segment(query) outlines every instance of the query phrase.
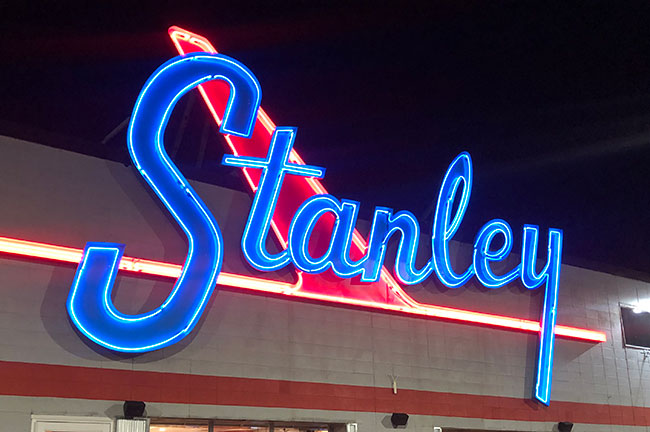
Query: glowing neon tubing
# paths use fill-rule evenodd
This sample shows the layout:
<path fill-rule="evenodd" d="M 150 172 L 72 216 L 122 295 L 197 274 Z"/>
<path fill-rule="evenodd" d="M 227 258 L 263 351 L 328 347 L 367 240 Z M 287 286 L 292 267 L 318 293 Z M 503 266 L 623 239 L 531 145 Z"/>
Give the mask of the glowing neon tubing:
<path fill-rule="evenodd" d="M 398 312 L 425 317 L 433 317 L 492 326 L 508 329 L 538 333 L 540 329 L 539 322 L 535 321 L 439 306 L 430 306 L 425 309 L 400 308 L 389 305 L 324 295 L 315 295 L 300 291 L 301 280 L 294 284 L 222 272 L 216 281 L 219 285 L 241 289 L 323 301 Z M 0 237 L 0 253 L 29 258 L 35 258 L 64 263 L 80 264 L 83 254 L 81 249 L 5 237 Z M 181 274 L 182 266 L 180 265 L 126 256 L 122 256 L 118 269 L 134 275 L 150 275 L 175 279 Z M 602 332 L 566 326 L 556 325 L 555 331 L 556 335 L 566 338 L 594 342 L 606 342 L 606 335 Z"/>
<path fill-rule="evenodd" d="M 213 80 L 222 80 L 229 85 L 230 93 L 221 127 L 221 132 L 246 137 L 251 135 L 261 98 L 260 86 L 253 74 L 244 66 L 231 58 L 217 54 L 196 53 L 172 59 L 161 66 L 146 82 L 135 104 L 127 135 L 128 148 L 135 167 L 165 206 L 187 237 L 189 246 L 185 264 L 169 296 L 160 306 L 151 311 L 136 315 L 123 314 L 114 307 L 110 295 L 124 248 L 121 244 L 87 243 L 68 298 L 67 308 L 72 321 L 83 334 L 96 343 L 110 349 L 125 352 L 145 352 L 174 344 L 189 334 L 198 321 L 215 286 L 223 259 L 223 241 L 217 222 L 188 182 L 171 161 L 163 146 L 164 131 L 175 104 L 183 95 L 201 83 Z"/>
<path fill-rule="evenodd" d="M 548 283 L 543 307 L 540 330 L 540 347 L 538 355 L 538 368 L 536 380 L 535 396 L 540 402 L 548 404 L 550 393 L 550 381 L 553 351 L 553 338 L 557 299 L 557 288 L 555 284 Z M 457 174 L 452 176 L 454 183 L 447 184 L 445 177 L 438 202 L 438 209 L 443 202 L 443 212 L 436 211 L 436 215 L 447 214 L 446 224 L 438 226 L 438 230 L 434 229 L 433 236 L 444 240 L 433 243 L 443 244 L 454 235 L 465 209 L 471 188 L 471 165 L 469 170 L 464 170 L 466 174 Z M 180 53 L 198 51 L 216 52 L 207 39 L 173 26 L 169 32 L 174 43 Z M 472 267 L 466 272 L 460 275 L 455 274 L 449 263 L 447 254 L 444 250 L 434 250 L 432 261 L 440 280 L 447 286 L 454 287 L 462 285 L 472 274 Z M 381 268 L 381 280 L 385 282 L 393 297 L 386 296 L 386 304 L 397 305 L 401 303 L 403 307 L 418 309 L 428 309 L 432 306 L 418 303 L 402 290 L 386 269 Z M 216 122 L 221 122 L 213 106 L 213 100 L 217 102 L 221 92 L 213 90 L 209 93 L 200 86 L 199 90 Z M 451 199 L 455 194 L 459 185 L 457 178 L 463 181 L 461 204 L 454 217 L 450 218 Z M 315 194 L 325 195 L 326 191 L 316 179 L 308 179 L 307 183 Z M 238 140 L 234 143 L 232 139 L 225 137 L 234 154 L 238 155 L 238 148 L 245 149 L 251 147 Z M 265 113 L 260 109 L 258 120 L 272 134 L 273 124 Z M 355 229 L 352 241 L 361 252 L 367 251 L 365 242 Z M 286 247 L 286 238 L 278 228 L 276 220 L 272 220 L 271 224 L 281 243 Z M 303 291 L 314 289 L 319 280 L 305 280 Z M 254 192 L 256 185 L 250 173 L 244 168 L 244 174 Z M 419 274 L 402 281 L 408 283 L 417 283 Z M 303 162 L 293 150 L 289 160 Z M 449 168 L 460 166 L 458 157 Z M 364 300 L 357 298 L 346 298 L 347 302 Z M 459 156 L 461 164 L 466 155 L 462 154 Z M 508 278 L 504 278 L 499 281 L 494 281 L 497 285 Z M 376 296 L 376 291 L 369 290 L 370 294 Z M 325 293 L 316 293 L 316 295 L 328 295 Z M 358 297 L 358 293 L 352 293 L 354 297 Z M 554 285 L 549 291 L 549 285 Z M 282 218 L 287 219 L 286 213 Z M 302 270 L 307 270 L 310 265 Z"/>
<path fill-rule="evenodd" d="M 275 128 L 272 136 L 268 156 L 264 159 L 225 155 L 222 164 L 229 166 L 242 167 L 254 167 L 262 169 L 259 185 L 254 198 L 245 227 L 241 242 L 242 251 L 249 264 L 260 271 L 271 271 L 280 269 L 290 262 L 289 251 L 285 248 L 281 253 L 271 254 L 266 250 L 266 243 L 273 213 L 275 209 L 283 180 L 287 174 L 323 177 L 325 172 L 324 168 L 288 163 L 288 157 L 296 132 L 296 128 L 287 127 Z"/>

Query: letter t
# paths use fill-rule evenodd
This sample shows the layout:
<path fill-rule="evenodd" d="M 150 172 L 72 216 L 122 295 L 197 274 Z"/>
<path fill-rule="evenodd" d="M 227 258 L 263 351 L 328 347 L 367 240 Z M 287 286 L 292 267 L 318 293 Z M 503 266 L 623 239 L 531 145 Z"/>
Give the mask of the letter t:
<path fill-rule="evenodd" d="M 269 150 L 266 159 L 242 156 L 224 156 L 222 164 L 228 166 L 255 168 L 259 168 L 263 170 L 245 228 L 242 240 L 242 250 L 249 264 L 258 270 L 269 271 L 280 269 L 290 262 L 291 258 L 287 249 L 274 255 L 268 252 L 265 245 L 274 211 L 276 206 L 285 174 L 291 174 L 309 177 L 322 178 L 325 173 L 325 168 L 289 163 L 288 158 L 293 145 L 297 128 L 291 127 L 277 127 L 273 134 Z"/>

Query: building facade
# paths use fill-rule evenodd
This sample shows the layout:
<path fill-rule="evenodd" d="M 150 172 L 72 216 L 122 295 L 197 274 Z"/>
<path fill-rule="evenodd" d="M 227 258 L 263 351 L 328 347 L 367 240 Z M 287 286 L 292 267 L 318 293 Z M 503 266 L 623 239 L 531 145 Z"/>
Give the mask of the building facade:
<path fill-rule="evenodd" d="M 650 363 L 643 350 L 624 348 L 619 304 L 637 304 L 650 296 L 649 283 L 563 264 L 557 324 L 603 331 L 608 340 L 599 343 L 556 337 L 552 397 L 549 407 L 531 400 L 538 340 L 535 333 L 283 297 L 218 286 L 192 334 L 173 346 L 140 354 L 117 353 L 96 345 L 75 329 L 65 308 L 77 265 L 4 252 L 0 256 L 0 431 L 58 430 L 112 430 L 126 400 L 144 401 L 153 431 L 342 430 L 378 431 L 392 429 L 391 413 L 408 413 L 407 430 L 552 431 L 560 421 L 574 422 L 574 431 L 650 431 Z M 182 264 L 187 250 L 185 239 L 141 180 L 134 167 L 2 136 L 0 142 L 3 205 L 0 214 L 0 236 L 82 249 L 87 241 L 126 243 L 126 255 Z M 538 320 L 543 293 L 513 284 L 497 290 L 486 290 L 473 282 L 454 290 L 428 282 L 407 289 L 420 302 L 533 320 Z M 225 247 L 224 272 L 256 276 L 241 255 L 240 241 L 252 199 L 245 193 L 197 182 L 192 183 L 221 226 Z M 174 279 L 119 273 L 112 298 L 119 311 L 132 314 L 157 308 L 169 293 Z M 290 281 L 296 277 L 290 270 L 272 274 L 275 280 Z M 469 258 L 462 244 L 453 251 L 459 263 Z"/>

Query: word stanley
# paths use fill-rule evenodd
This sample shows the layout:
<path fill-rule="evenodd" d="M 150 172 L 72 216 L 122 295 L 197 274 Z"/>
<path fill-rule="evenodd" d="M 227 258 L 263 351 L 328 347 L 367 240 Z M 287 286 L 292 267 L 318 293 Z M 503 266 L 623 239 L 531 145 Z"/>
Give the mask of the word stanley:
<path fill-rule="evenodd" d="M 439 191 L 432 233 L 432 258 L 421 268 L 416 267 L 415 258 L 419 237 L 419 225 L 412 213 L 376 207 L 365 255 L 359 259 L 352 259 L 349 252 L 360 203 L 324 194 L 315 195 L 303 202 L 291 220 L 287 248 L 278 253 L 270 253 L 265 245 L 284 179 L 287 175 L 323 178 L 325 168 L 289 163 L 289 156 L 297 130 L 291 127 L 276 127 L 266 158 L 224 156 L 223 165 L 263 170 L 241 242 L 244 255 L 252 267 L 264 271 L 274 271 L 291 264 L 305 273 L 319 273 L 330 269 L 341 278 L 359 277 L 362 282 L 379 281 L 388 241 L 399 232 L 399 245 L 394 265 L 394 274 L 402 284 L 417 284 L 434 273 L 443 284 L 451 288 L 460 287 L 474 276 L 487 288 L 498 288 L 518 278 L 530 290 L 544 285 L 546 291 L 540 325 L 535 397 L 545 404 L 549 403 L 562 243 L 562 231 L 549 229 L 547 262 L 541 271 L 536 271 L 539 231 L 536 226 L 524 225 L 520 264 L 505 274 L 495 275 L 490 264 L 505 259 L 513 247 L 513 233 L 507 221 L 496 219 L 486 223 L 476 236 L 472 265 L 458 274 L 450 262 L 449 243 L 462 222 L 472 189 L 472 168 L 470 155 L 462 152 L 450 164 Z M 189 249 L 183 270 L 168 298 L 156 309 L 140 315 L 126 315 L 114 308 L 110 295 L 125 246 L 111 243 L 87 243 L 67 303 L 70 317 L 78 329 L 94 342 L 112 350 L 127 352 L 144 352 L 171 345 L 185 337 L 196 324 L 215 286 L 223 258 L 223 243 L 219 225 L 196 193 L 166 154 L 162 141 L 165 128 L 173 108 L 181 96 L 197 86 L 211 80 L 223 80 L 230 86 L 230 97 L 221 127 L 222 133 L 250 138 L 261 99 L 260 86 L 252 73 L 241 63 L 220 54 L 195 53 L 177 57 L 162 65 L 147 81 L 136 101 L 128 131 L 128 148 L 135 166 L 187 236 Z M 316 223 L 327 213 L 335 218 L 328 249 L 319 256 L 311 256 L 308 246 Z M 501 246 L 494 250 L 492 244 L 498 236 Z"/>

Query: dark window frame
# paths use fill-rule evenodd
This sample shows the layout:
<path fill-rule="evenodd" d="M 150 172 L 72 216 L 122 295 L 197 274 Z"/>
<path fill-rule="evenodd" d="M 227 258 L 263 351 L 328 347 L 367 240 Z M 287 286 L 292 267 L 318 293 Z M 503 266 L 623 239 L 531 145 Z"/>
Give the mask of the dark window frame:
<path fill-rule="evenodd" d="M 627 348 L 644 351 L 650 351 L 650 340 L 647 346 L 634 344 L 632 343 L 628 343 L 628 339 L 632 339 L 631 335 L 626 334 L 623 309 L 627 309 L 631 311 L 637 307 L 637 306 L 630 304 L 619 302 L 619 316 L 620 320 L 622 337 L 623 347 L 627 349 Z M 650 311 L 645 311 L 640 313 L 648 314 L 648 319 L 650 322 Z"/>

